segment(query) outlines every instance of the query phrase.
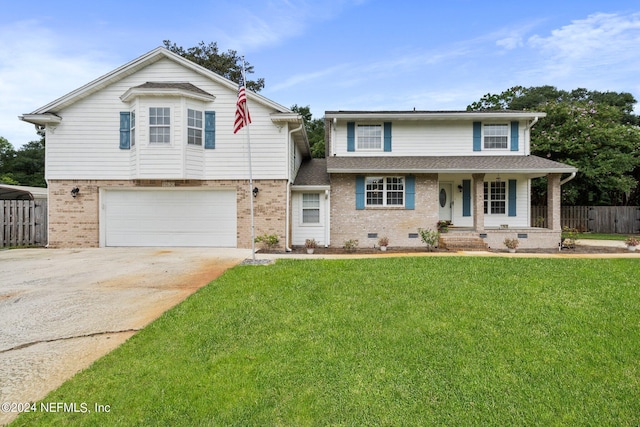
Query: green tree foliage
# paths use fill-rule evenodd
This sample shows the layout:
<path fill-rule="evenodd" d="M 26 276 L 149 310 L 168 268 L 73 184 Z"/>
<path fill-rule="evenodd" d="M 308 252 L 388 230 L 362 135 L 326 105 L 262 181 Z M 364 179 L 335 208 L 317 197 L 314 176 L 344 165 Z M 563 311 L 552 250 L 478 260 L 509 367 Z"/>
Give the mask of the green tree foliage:
<path fill-rule="evenodd" d="M 15 185 L 19 184 L 13 177 L 11 173 L 12 169 L 12 165 L 16 154 L 15 150 L 12 145 L 8 140 L 3 137 L 0 137 L 0 183 Z"/>
<path fill-rule="evenodd" d="M 237 51 L 229 49 L 227 52 L 220 52 L 217 43 L 213 42 L 206 44 L 202 41 L 196 46 L 186 49 L 168 40 L 163 40 L 165 48 L 232 81 L 239 82 L 242 70 L 242 57 L 238 56 Z M 264 77 L 256 80 L 246 80 L 246 88 L 254 92 L 258 92 L 265 87 Z M 246 74 L 254 74 L 254 67 L 245 61 Z"/>
<path fill-rule="evenodd" d="M 571 205 L 619 205 L 638 204 L 640 197 L 638 182 L 640 175 L 640 118 L 632 113 L 636 101 L 632 95 L 627 93 L 589 91 L 581 88 L 569 92 L 546 86 L 525 88 L 518 85 L 499 94 L 488 94 L 467 107 L 468 110 L 534 110 L 544 112 L 548 115 L 536 124 L 531 133 L 531 154 L 574 166 L 579 169 L 576 178 L 563 186 L 563 203 Z M 533 204 L 544 204 L 546 199 L 546 179 L 533 181 Z"/>
<path fill-rule="evenodd" d="M 312 157 L 317 158 L 325 158 L 325 131 L 324 118 L 314 119 L 313 120 L 309 105 L 304 107 L 296 105 L 291 106 L 291 110 L 302 115 L 305 121 L 305 127 L 310 146 L 311 147 Z"/>
<path fill-rule="evenodd" d="M 10 143 L 4 138 L 0 137 L 0 182 L 7 184 L 42 187 L 46 186 L 44 175 L 44 160 L 45 158 L 44 137 L 38 141 L 33 141 L 26 144 L 16 151 Z"/>

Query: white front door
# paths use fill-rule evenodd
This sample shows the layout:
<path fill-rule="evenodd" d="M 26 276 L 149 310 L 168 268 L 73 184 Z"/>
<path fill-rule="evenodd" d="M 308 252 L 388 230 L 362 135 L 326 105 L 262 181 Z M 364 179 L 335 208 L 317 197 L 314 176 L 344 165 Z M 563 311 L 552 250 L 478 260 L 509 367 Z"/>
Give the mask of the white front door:
<path fill-rule="evenodd" d="M 439 188 L 439 197 L 438 201 L 439 205 L 439 220 L 445 220 L 452 221 L 452 207 L 453 203 L 452 192 L 452 183 L 440 183 Z"/>

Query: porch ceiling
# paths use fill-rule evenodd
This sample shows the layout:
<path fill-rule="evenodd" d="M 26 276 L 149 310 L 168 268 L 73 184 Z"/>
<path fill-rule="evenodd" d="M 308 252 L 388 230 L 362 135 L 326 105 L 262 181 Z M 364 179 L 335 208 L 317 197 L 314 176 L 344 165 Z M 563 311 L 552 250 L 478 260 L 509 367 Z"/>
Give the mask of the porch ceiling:
<path fill-rule="evenodd" d="M 543 175 L 549 173 L 572 173 L 577 171 L 576 167 L 534 156 L 486 156 L 420 156 L 374 157 L 333 157 L 327 158 L 327 172 L 332 173 L 497 173 L 514 173 Z"/>

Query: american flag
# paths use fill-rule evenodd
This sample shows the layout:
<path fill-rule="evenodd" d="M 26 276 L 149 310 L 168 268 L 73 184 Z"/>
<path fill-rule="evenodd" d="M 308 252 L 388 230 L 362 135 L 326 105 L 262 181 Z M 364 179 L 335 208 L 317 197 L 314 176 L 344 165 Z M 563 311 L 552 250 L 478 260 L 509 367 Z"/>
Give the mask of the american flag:
<path fill-rule="evenodd" d="M 244 82 L 244 78 L 245 77 L 241 76 L 238 89 L 238 96 L 236 106 L 237 106 L 235 115 L 234 128 L 234 134 L 238 132 L 242 127 L 251 123 L 251 119 L 247 104 L 246 91 Z"/>

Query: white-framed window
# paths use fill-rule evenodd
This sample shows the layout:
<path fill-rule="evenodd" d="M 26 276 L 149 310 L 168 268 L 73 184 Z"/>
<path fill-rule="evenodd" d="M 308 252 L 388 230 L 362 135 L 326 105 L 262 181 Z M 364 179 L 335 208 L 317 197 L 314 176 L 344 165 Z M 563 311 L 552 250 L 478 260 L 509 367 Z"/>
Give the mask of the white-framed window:
<path fill-rule="evenodd" d="M 203 112 L 198 110 L 188 109 L 187 112 L 187 126 L 188 132 L 187 139 L 187 143 L 191 145 L 197 145 L 202 146 L 203 134 Z"/>
<path fill-rule="evenodd" d="M 131 147 L 134 147 L 136 142 L 136 134 L 135 130 L 136 126 L 136 116 L 135 111 L 131 111 L 130 114 L 130 143 Z"/>
<path fill-rule="evenodd" d="M 366 206 L 395 206 L 400 207 L 404 206 L 405 194 L 405 184 L 404 177 L 367 177 L 365 181 L 365 202 Z"/>
<path fill-rule="evenodd" d="M 302 193 L 302 224 L 320 224 L 320 193 Z"/>
<path fill-rule="evenodd" d="M 506 213 L 506 182 L 502 181 L 495 181 L 491 182 L 484 182 L 484 214 L 495 214 L 497 215 Z"/>
<path fill-rule="evenodd" d="M 507 124 L 484 124 L 484 149 L 508 149 L 509 128 Z"/>
<path fill-rule="evenodd" d="M 170 108 L 166 107 L 149 107 L 149 143 L 170 143 L 171 124 L 170 115 Z"/>
<path fill-rule="evenodd" d="M 356 127 L 356 150 L 382 150 L 383 146 L 382 125 L 378 124 L 358 124 Z"/>

